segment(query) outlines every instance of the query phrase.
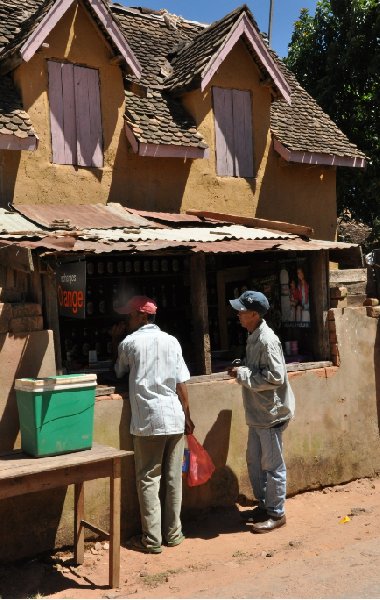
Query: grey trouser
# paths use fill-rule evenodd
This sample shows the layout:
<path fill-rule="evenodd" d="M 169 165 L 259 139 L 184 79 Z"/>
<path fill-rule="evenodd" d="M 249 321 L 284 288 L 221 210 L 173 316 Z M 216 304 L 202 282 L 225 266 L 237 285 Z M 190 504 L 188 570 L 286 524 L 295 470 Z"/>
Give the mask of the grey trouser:
<path fill-rule="evenodd" d="M 184 434 L 175 435 L 133 436 L 134 444 L 137 491 L 139 500 L 143 538 L 143 543 L 149 547 L 158 547 L 162 545 L 162 534 L 166 542 L 172 542 L 182 534 L 180 516 L 182 497 L 182 466 L 184 447 Z M 160 481 L 163 475 L 163 522 L 161 527 Z"/>

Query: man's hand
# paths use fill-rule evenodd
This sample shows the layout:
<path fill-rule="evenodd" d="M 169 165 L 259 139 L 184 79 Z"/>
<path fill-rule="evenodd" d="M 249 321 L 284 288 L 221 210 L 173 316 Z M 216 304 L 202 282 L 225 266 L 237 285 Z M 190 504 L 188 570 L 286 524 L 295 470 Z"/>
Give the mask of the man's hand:
<path fill-rule="evenodd" d="M 228 372 L 228 375 L 233 378 L 236 378 L 237 376 L 238 367 L 230 367 L 227 372 Z"/>
<path fill-rule="evenodd" d="M 192 434 L 194 430 L 195 426 L 190 417 L 185 417 L 185 428 L 184 433 L 187 435 Z"/>

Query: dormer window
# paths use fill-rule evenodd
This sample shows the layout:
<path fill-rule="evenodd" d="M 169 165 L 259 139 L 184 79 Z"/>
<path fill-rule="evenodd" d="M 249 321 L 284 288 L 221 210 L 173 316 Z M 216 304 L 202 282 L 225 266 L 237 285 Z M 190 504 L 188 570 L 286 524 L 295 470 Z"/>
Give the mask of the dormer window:
<path fill-rule="evenodd" d="M 48 60 L 50 117 L 52 152 L 52 162 L 56 164 L 66 164 L 87 167 L 103 167 L 102 132 L 99 81 L 99 74 L 97 70 L 68 63 L 62 63 Z"/>
<path fill-rule="evenodd" d="M 217 175 L 234 177 L 249 178 L 254 176 L 253 154 L 252 111 L 251 95 L 249 91 L 213 87 L 213 105 L 215 121 L 216 141 L 216 165 Z"/>

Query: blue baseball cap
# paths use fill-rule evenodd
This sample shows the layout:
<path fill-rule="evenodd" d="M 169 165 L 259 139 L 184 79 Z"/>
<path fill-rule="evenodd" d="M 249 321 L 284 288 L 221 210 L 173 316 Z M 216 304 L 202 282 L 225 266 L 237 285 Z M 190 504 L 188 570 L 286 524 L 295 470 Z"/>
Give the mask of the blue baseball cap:
<path fill-rule="evenodd" d="M 238 311 L 255 311 L 261 316 L 265 315 L 269 309 L 269 304 L 268 300 L 264 294 L 260 292 L 247 290 L 238 299 L 228 300 L 233 308 Z"/>

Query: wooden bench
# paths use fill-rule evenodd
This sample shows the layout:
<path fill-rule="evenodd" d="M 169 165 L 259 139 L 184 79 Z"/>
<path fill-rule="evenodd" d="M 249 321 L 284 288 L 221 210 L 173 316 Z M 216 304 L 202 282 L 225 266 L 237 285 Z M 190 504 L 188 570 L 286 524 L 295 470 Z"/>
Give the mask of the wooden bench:
<path fill-rule="evenodd" d="M 133 451 L 125 451 L 93 443 L 93 449 L 56 456 L 36 458 L 28 456 L 20 450 L 15 450 L 0 454 L 0 500 L 28 493 L 41 491 L 72 484 L 75 486 L 74 515 L 74 558 L 77 564 L 84 564 L 84 531 L 86 527 L 98 533 L 102 533 L 110 542 L 109 559 L 109 584 L 111 588 L 119 587 L 120 571 L 120 518 L 121 460 L 124 456 L 133 455 Z M 105 532 L 85 521 L 84 500 L 84 481 L 110 477 L 110 533 Z"/>

